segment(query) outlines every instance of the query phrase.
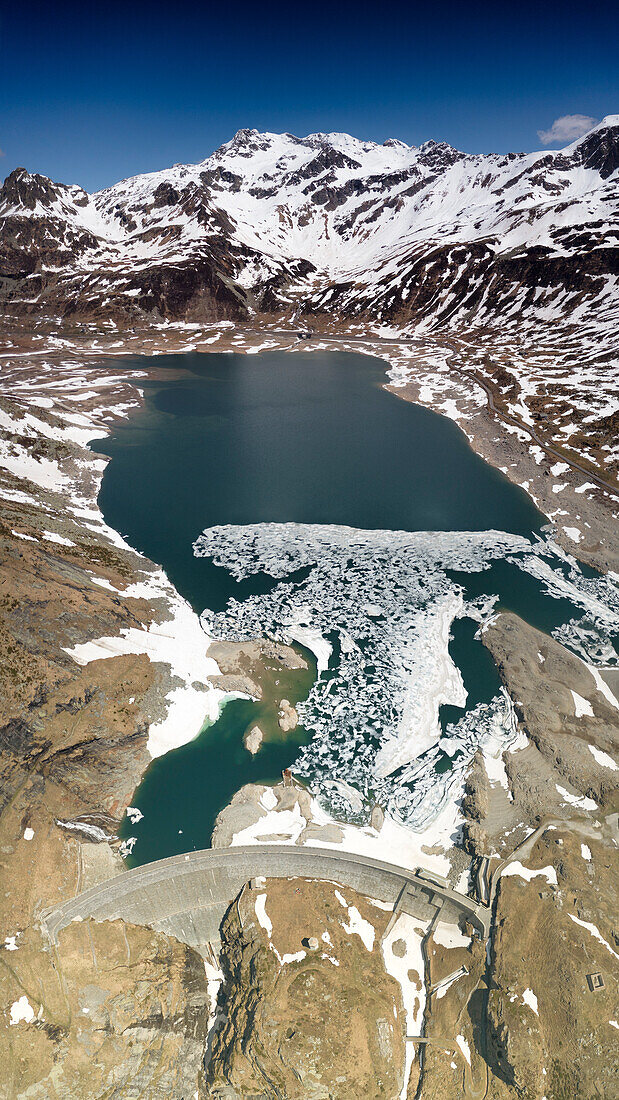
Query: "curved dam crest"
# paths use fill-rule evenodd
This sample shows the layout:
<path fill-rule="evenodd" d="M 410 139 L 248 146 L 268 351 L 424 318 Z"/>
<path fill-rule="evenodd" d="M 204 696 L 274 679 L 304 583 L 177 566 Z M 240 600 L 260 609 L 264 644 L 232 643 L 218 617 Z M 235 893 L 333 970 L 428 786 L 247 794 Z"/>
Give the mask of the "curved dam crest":
<path fill-rule="evenodd" d="M 60 931 L 73 921 L 91 918 L 100 921 L 120 918 L 130 923 L 143 924 L 171 935 L 206 955 L 219 944 L 219 928 L 226 911 L 245 884 L 258 877 L 333 880 L 362 894 L 390 904 L 397 910 L 422 919 L 438 918 L 447 923 L 457 923 L 460 918 L 467 919 L 484 939 L 488 935 L 490 910 L 441 882 L 375 859 L 350 853 L 304 846 L 265 844 L 212 849 L 178 855 L 130 870 L 87 891 L 47 914 L 42 923 L 54 943 Z"/>

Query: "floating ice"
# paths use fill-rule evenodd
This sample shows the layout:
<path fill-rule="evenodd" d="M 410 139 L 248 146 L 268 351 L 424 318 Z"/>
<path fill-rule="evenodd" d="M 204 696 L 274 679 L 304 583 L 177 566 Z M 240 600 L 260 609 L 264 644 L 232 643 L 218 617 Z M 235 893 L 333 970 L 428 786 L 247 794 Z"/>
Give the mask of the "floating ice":
<path fill-rule="evenodd" d="M 378 800 L 394 817 L 416 829 L 426 826 L 461 789 L 463 775 L 477 748 L 487 743 L 495 756 L 515 741 L 518 726 L 511 702 L 505 692 L 466 711 L 467 695 L 461 674 L 448 651 L 452 621 L 465 616 L 484 624 L 493 613 L 497 596 L 483 595 L 470 599 L 449 572 L 480 573 L 502 558 L 533 575 L 549 596 L 571 600 L 572 606 L 583 610 L 592 639 L 585 648 L 576 619 L 563 630 L 574 649 L 601 650 L 618 622 L 619 593 L 612 581 L 584 579 L 573 559 L 548 539 L 533 543 L 523 537 L 497 531 L 468 533 L 367 531 L 337 525 L 271 524 L 207 528 L 193 546 L 196 557 L 209 557 L 239 580 L 259 574 L 273 579 L 268 591 L 239 601 L 231 599 L 223 612 L 204 611 L 202 622 L 210 636 L 243 641 L 263 635 L 285 643 L 303 639 L 319 657 L 318 678 L 305 701 L 298 706 L 301 723 L 313 735 L 296 760 L 295 771 L 309 780 L 322 802 L 336 816 L 360 823 L 367 821 L 369 804 Z M 438 709 L 446 704 L 463 709 L 463 716 L 442 733 Z M 452 758 L 451 769 L 438 768 L 446 754 Z M 361 795 L 351 799 L 351 786 Z"/>
<path fill-rule="evenodd" d="M 405 820 L 415 817 L 412 794 L 396 774 L 425 754 L 434 752 L 440 739 L 439 708 L 444 703 L 465 708 L 466 694 L 462 679 L 448 652 L 449 632 L 454 618 L 467 613 L 461 588 L 446 577 L 447 567 L 479 572 L 505 553 L 524 551 L 531 545 L 519 536 L 497 533 L 443 535 L 380 531 L 362 531 L 344 527 L 266 524 L 249 527 L 212 527 L 197 540 L 194 549 L 197 556 L 209 556 L 239 579 L 262 571 L 279 582 L 270 593 L 238 602 L 232 599 L 223 613 L 204 612 L 203 621 L 210 633 L 228 638 L 248 639 L 264 633 L 287 643 L 298 637 L 301 629 L 324 641 L 332 651 L 331 659 L 299 710 L 302 721 L 315 735 L 296 763 L 296 770 L 319 785 L 330 807 L 351 818 L 351 794 L 332 782 L 335 777 L 347 780 L 367 799 L 377 797 Z M 427 794 L 436 811 L 445 801 L 416 782 L 415 801 L 427 818 Z M 502 700 L 476 716 L 480 728 L 506 704 Z M 471 729 L 459 728 L 451 736 L 464 745 L 470 741 Z M 439 786 L 439 795 L 452 786 L 449 775 Z M 427 759 L 420 772 L 434 771 Z"/>
<path fill-rule="evenodd" d="M 541 582 L 546 593 L 555 599 L 565 599 L 582 610 L 583 614 L 553 631 L 553 636 L 592 664 L 616 664 L 617 656 L 612 640 L 619 630 L 619 585 L 612 574 L 591 578 L 585 577 L 572 556 L 561 552 L 559 547 L 548 537 L 545 542 L 540 542 L 535 549 L 539 552 L 508 559 Z"/>

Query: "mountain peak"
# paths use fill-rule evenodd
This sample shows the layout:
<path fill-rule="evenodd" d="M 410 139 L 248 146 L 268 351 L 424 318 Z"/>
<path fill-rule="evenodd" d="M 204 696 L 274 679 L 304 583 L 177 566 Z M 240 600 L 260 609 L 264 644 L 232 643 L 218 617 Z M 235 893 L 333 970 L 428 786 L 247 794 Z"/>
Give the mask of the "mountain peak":
<path fill-rule="evenodd" d="M 608 179 L 619 167 L 619 115 L 608 115 L 599 123 L 579 139 L 570 145 L 563 153 L 570 153 L 578 158 L 583 167 L 597 171 L 602 179 Z"/>
<path fill-rule="evenodd" d="M 250 143 L 256 138 L 264 137 L 257 129 L 241 128 L 235 134 L 229 143 L 231 145 L 238 146 Z"/>
<path fill-rule="evenodd" d="M 269 148 L 272 139 L 275 135 L 260 132 L 256 129 L 242 128 L 237 131 L 231 140 L 219 146 L 211 156 L 218 159 L 230 154 L 249 157 L 256 149 L 265 150 Z M 212 159 L 208 156 L 207 160 Z"/>
<path fill-rule="evenodd" d="M 58 186 L 46 177 L 38 174 L 30 174 L 25 167 L 17 167 L 6 178 L 0 192 L 1 199 L 13 206 L 20 206 L 32 211 L 36 208 L 37 204 L 50 205 L 58 196 Z"/>
<path fill-rule="evenodd" d="M 346 153 L 350 153 L 364 151 L 369 151 L 376 148 L 376 143 L 361 140 L 350 135 L 344 132 L 319 132 L 310 134 L 304 139 L 304 143 L 312 145 L 329 146 Z"/>

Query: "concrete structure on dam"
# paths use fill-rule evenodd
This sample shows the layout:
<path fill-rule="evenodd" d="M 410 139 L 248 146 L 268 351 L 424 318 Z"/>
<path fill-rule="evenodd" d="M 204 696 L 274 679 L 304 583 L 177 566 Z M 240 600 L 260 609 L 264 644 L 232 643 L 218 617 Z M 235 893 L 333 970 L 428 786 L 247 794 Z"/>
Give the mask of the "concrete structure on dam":
<path fill-rule="evenodd" d="M 481 937 L 487 938 L 490 924 L 489 908 L 458 892 L 441 880 L 434 881 L 430 872 L 409 872 L 403 868 L 349 852 L 306 846 L 261 844 L 204 850 L 171 857 L 130 870 L 86 891 L 44 915 L 42 925 L 54 943 L 60 930 L 76 919 L 112 920 L 117 918 L 163 931 L 192 946 L 205 955 L 218 948 L 221 922 L 230 904 L 249 881 L 256 878 L 301 878 L 332 881 L 394 906 L 394 915 L 404 912 L 422 919 L 438 918 L 451 924 L 466 920 Z"/>

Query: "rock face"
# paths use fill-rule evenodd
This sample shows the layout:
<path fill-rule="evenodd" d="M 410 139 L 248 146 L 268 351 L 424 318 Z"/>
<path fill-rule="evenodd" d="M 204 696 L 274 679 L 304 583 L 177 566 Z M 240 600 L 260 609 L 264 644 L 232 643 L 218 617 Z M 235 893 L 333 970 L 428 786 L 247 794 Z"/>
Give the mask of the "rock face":
<path fill-rule="evenodd" d="M 556 788 L 557 782 L 594 801 L 609 811 L 616 808 L 618 800 L 619 772 L 612 768 L 616 745 L 619 710 L 600 689 L 589 669 L 581 660 L 552 638 L 533 628 L 511 613 L 503 613 L 496 618 L 482 634 L 483 642 L 491 652 L 540 762 L 540 768 L 520 770 L 518 753 L 509 755 L 505 762 L 516 795 L 539 814 L 560 812 L 566 800 Z M 549 769 L 555 776 L 554 784 L 544 784 Z M 600 752 L 610 759 L 610 767 L 600 763 Z"/>
<path fill-rule="evenodd" d="M 477 822 L 482 821 L 487 815 L 489 807 L 488 788 L 488 777 L 484 765 L 482 753 L 478 752 L 465 780 L 465 792 L 462 804 L 462 811 L 465 816 Z"/>
<path fill-rule="evenodd" d="M 223 926 L 223 959 L 226 1020 L 215 1037 L 208 1072 L 209 1096 L 218 1097 L 285 1098 L 289 1100 L 350 1100 L 351 1096 L 396 1100 L 402 1087 L 404 1060 L 404 1027 L 399 985 L 386 972 L 374 928 L 385 924 L 388 915 L 351 890 L 344 889 L 346 906 L 353 906 L 372 933 L 373 942 L 364 943 L 359 935 L 345 929 L 349 915 L 330 884 L 296 880 L 289 882 L 270 880 L 265 890 L 246 891 L 231 908 Z M 309 939 L 318 939 L 322 952 L 309 949 Z"/>
<path fill-rule="evenodd" d="M 616 922 L 616 824 L 612 811 L 617 805 L 616 774 L 612 766 L 619 712 L 582 660 L 511 613 L 500 613 L 482 632 L 482 640 L 491 652 L 513 701 L 528 742 L 502 755 L 509 792 L 489 780 L 481 758 L 476 757 L 467 779 L 463 803 L 465 843 L 473 855 L 489 857 L 497 877 L 494 924 L 486 971 L 477 973 L 478 986 L 459 1022 L 473 1053 L 473 1080 L 482 1088 L 486 1067 L 490 1072 L 488 1095 L 499 1098 L 517 1096 L 523 1099 L 613 1096 L 617 1089 L 610 1021 L 619 975 Z M 430 1100 L 460 1095 L 438 1057 L 428 1054 L 420 1097 Z M 463 1009 L 450 988 L 442 1003 L 442 1013 Z M 605 986 L 597 993 L 591 991 L 586 975 L 600 972 Z M 429 1021 L 428 1035 L 439 1027 L 439 1018 Z M 524 838 L 537 826 L 529 841 Z"/>
<path fill-rule="evenodd" d="M 257 836 L 266 841 L 292 841 L 302 844 L 316 840 L 331 843 L 341 843 L 343 839 L 342 829 L 335 823 L 318 823 L 314 816 L 314 805 L 309 791 L 297 786 L 285 786 L 281 783 L 271 788 L 258 784 L 247 784 L 234 795 L 231 801 L 218 815 L 211 840 L 212 847 L 227 847 L 232 844 L 234 836 L 249 828 L 257 826 Z M 284 823 L 279 831 L 278 818 L 280 814 Z M 271 832 L 265 822 L 270 816 Z"/>
<path fill-rule="evenodd" d="M 295 729 L 298 723 L 298 715 L 296 710 L 290 703 L 288 699 L 282 699 L 279 706 L 278 722 L 280 729 L 284 732 L 289 732 Z"/>
<path fill-rule="evenodd" d="M 97 634 L 113 634 L 147 616 L 143 601 L 124 601 L 106 588 L 93 584 L 77 546 L 52 555 L 39 544 L 0 535 L 0 554 L 5 592 L 11 593 L 1 607 L 0 664 L 0 777 L 3 793 L 0 803 L 0 840 L 4 875 L 9 885 L 2 893 L 0 920 L 7 933 L 28 925 L 35 905 L 50 904 L 78 888 L 80 845 L 114 836 L 119 820 L 150 758 L 147 748 L 149 720 L 163 713 L 164 696 L 170 682 L 165 666 L 152 664 L 145 655 L 126 655 L 80 667 L 62 649 Z M 131 556 L 93 544 L 90 566 L 95 567 L 97 552 L 106 558 L 103 570 L 119 585 L 130 566 Z M 32 839 L 24 843 L 25 829 L 32 829 Z"/>
<path fill-rule="evenodd" d="M 502 877 L 497 904 L 496 933 L 493 945 L 488 1006 L 489 1061 L 494 1073 L 514 1094 L 527 1100 L 536 1100 L 540 1097 L 612 1097 L 617 1091 L 616 1065 L 610 1020 L 619 973 L 616 951 L 613 874 L 616 860 L 611 846 L 589 838 L 586 849 L 591 858 L 582 858 L 582 838 L 565 830 L 546 833 L 526 862 L 532 867 L 555 867 L 558 887 L 549 885 L 544 875 L 528 883 L 519 876 Z M 590 992 L 586 975 L 592 972 L 602 972 L 606 986 L 599 994 Z M 607 943 L 605 947 L 589 929 L 577 921 L 587 921 Z"/>
<path fill-rule="evenodd" d="M 74 1100 L 99 1100 L 111 1096 L 142 1096 L 154 1100 L 167 1100 L 171 1097 L 207 1097 L 203 1087 L 203 1062 L 210 1008 L 203 959 L 192 949 L 156 932 L 119 921 L 74 923 L 61 933 L 53 967 L 49 955 L 42 953 L 39 944 L 20 941 L 12 955 L 10 977 L 3 967 L 2 991 L 8 1002 L 24 996 L 35 1018 L 18 1022 L 0 1035 L 3 1070 L 1 1097 L 29 1096 L 30 1100 L 47 1100 L 52 1095 Z"/>
<path fill-rule="evenodd" d="M 130 594 L 129 584 L 161 577 L 152 564 L 125 546 L 102 522 L 93 503 L 102 464 L 79 440 L 97 433 L 98 376 L 94 373 L 77 421 L 95 426 L 72 434 L 61 414 L 63 381 L 59 370 L 53 381 L 54 402 L 43 399 L 32 417 L 33 389 L 27 381 L 25 402 L 1 397 L 3 455 L 0 530 L 0 864 L 0 1097 L 78 1100 L 137 1093 L 145 1097 L 195 1096 L 199 1083 L 208 1017 L 204 963 L 193 951 L 161 934 L 122 925 L 72 924 L 55 949 L 38 932 L 40 912 L 122 871 L 116 837 L 119 821 L 151 757 L 147 745 L 150 725 L 161 721 L 168 711 L 167 693 L 181 682 L 167 662 L 150 660 L 146 653 L 122 653 L 81 665 L 73 657 L 74 646 L 104 636 L 114 638 L 172 618 L 173 589 L 163 586 L 152 600 Z M 131 402 L 131 390 L 120 380 L 105 390 L 104 410 L 112 416 L 115 403 Z M 173 627 L 168 636 L 182 644 Z M 67 390 L 76 390 L 73 374 Z"/>
<path fill-rule="evenodd" d="M 228 691 L 242 691 L 259 700 L 264 696 L 263 684 L 265 669 L 276 670 L 298 670 L 308 668 L 305 661 L 292 647 L 263 639 L 246 642 L 234 642 L 218 640 L 211 643 L 210 652 L 217 664 L 221 675 L 212 677 L 212 683 Z"/>
<path fill-rule="evenodd" d="M 263 733 L 261 729 L 258 725 L 255 725 L 245 733 L 243 740 L 245 747 L 250 754 L 255 755 L 260 749 L 263 739 Z"/>

